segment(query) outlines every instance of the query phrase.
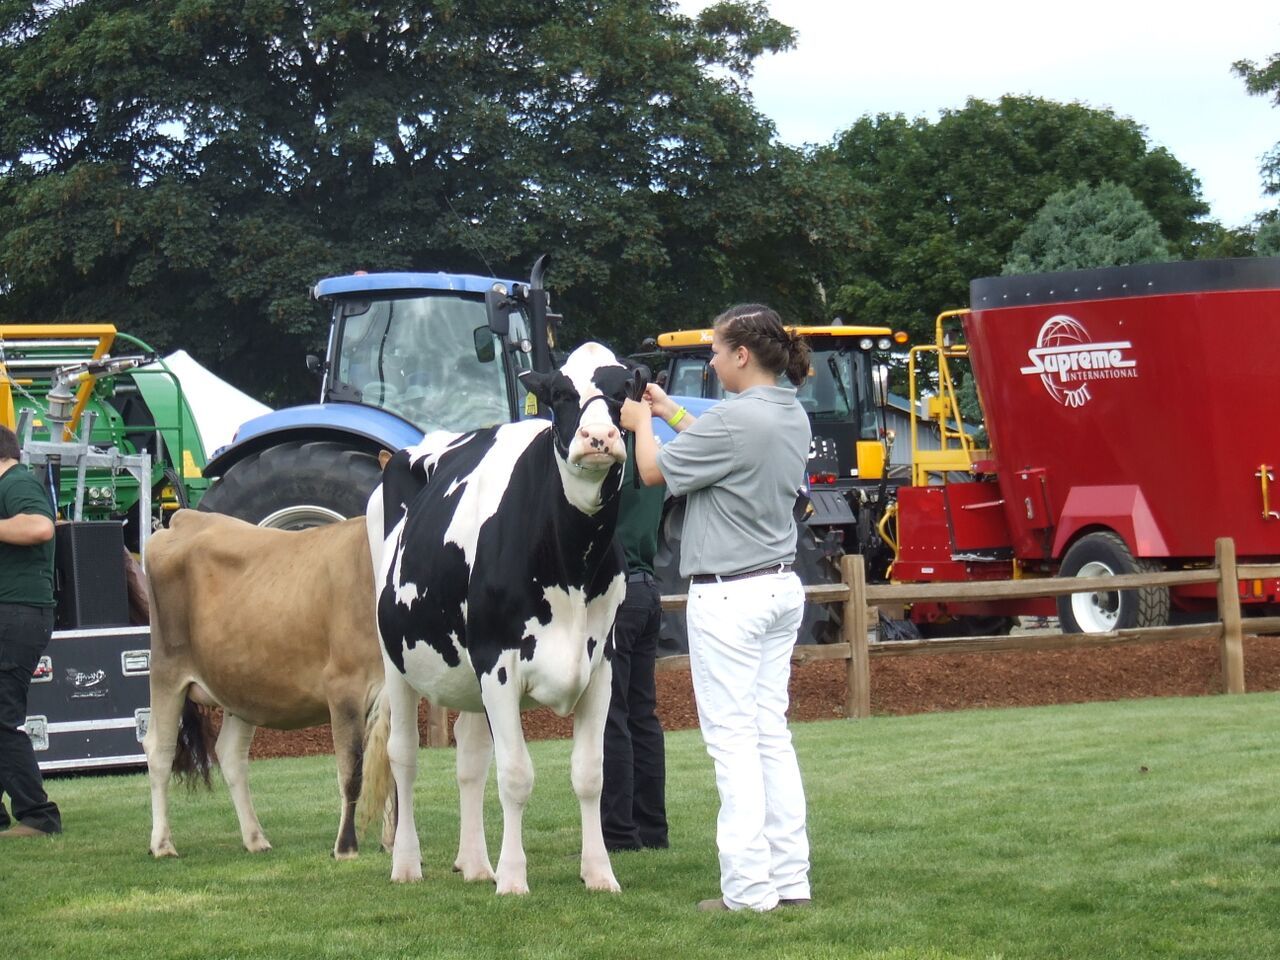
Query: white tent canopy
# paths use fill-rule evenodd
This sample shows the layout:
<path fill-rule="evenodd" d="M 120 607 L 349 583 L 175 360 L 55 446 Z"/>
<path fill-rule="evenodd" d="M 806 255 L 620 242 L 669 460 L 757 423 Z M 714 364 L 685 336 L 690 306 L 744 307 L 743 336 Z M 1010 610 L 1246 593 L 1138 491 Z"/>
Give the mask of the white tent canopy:
<path fill-rule="evenodd" d="M 194 359 L 185 350 L 179 350 L 165 357 L 165 362 L 179 381 L 195 420 L 207 456 L 212 456 L 215 451 L 231 443 L 239 426 L 248 420 L 271 411 L 271 408 L 219 378 Z"/>

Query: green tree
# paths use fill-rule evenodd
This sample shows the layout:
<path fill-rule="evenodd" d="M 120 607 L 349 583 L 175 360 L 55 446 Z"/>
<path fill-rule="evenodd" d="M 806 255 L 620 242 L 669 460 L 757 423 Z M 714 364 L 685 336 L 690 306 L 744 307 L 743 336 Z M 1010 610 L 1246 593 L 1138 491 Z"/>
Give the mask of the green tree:
<path fill-rule="evenodd" d="M 1211 220 L 1200 224 L 1193 245 L 1195 259 L 1214 259 L 1255 256 L 1256 231 L 1248 226 L 1229 228 L 1222 225 L 1219 221 Z"/>
<path fill-rule="evenodd" d="M 1233 64 L 1233 71 L 1245 81 L 1246 88 L 1250 94 L 1261 96 L 1270 95 L 1274 104 L 1280 107 L 1280 52 L 1261 65 L 1249 60 L 1240 60 Z M 1265 191 L 1269 194 L 1280 194 L 1280 142 L 1264 156 L 1261 168 Z"/>
<path fill-rule="evenodd" d="M 554 252 L 550 282 L 573 334 L 615 338 L 624 348 L 643 331 L 704 320 L 743 289 L 801 313 L 817 303 L 814 253 L 855 242 L 841 212 L 851 204 L 839 174 L 810 177 L 804 156 L 771 145 L 772 128 L 753 108 L 744 88 L 754 58 L 792 43 L 792 31 L 768 17 L 763 2 L 717 2 L 692 19 L 675 14 L 666 0 L 352 2 L 348 0 L 84 0 L 78 3 L 0 0 L 0 318 L 106 320 L 165 346 L 181 343 L 232 380 L 281 402 L 310 389 L 305 380 L 281 380 L 307 348 L 320 345 L 324 320 L 307 296 L 317 277 L 358 269 L 441 269 L 523 277 L 537 252 Z"/>
<path fill-rule="evenodd" d="M 1259 229 L 1256 236 L 1256 253 L 1260 256 L 1280 256 L 1280 219 L 1273 219 L 1264 223 Z"/>
<path fill-rule="evenodd" d="M 1134 263 L 1162 262 L 1169 259 L 1169 250 L 1154 219 L 1126 186 L 1104 182 L 1095 187 L 1085 183 L 1051 195 L 1014 244 L 1002 271 L 1006 275 L 1025 273 L 1074 270 Z"/>
<path fill-rule="evenodd" d="M 1151 147 L 1141 126 L 1112 112 L 1029 97 L 1005 97 L 994 103 L 970 99 L 963 109 L 944 111 L 936 122 L 899 115 L 863 116 L 825 152 L 869 190 L 869 202 L 853 212 L 866 229 L 862 247 L 848 251 L 826 283 L 834 309 L 863 321 L 907 328 L 918 338 L 932 338 L 933 319 L 940 310 L 966 305 L 970 279 L 999 273 L 1014 242 L 1050 196 L 1077 183 L 1111 182 L 1126 185 L 1155 219 L 1164 239 L 1181 254 L 1193 253 L 1198 218 L 1207 213 L 1196 177 L 1164 148 Z"/>

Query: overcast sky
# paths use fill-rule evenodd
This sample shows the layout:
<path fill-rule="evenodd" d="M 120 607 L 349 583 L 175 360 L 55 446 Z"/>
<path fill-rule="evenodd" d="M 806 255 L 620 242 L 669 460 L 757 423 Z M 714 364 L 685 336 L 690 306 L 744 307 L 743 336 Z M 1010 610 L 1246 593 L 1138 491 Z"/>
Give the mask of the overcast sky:
<path fill-rule="evenodd" d="M 790 144 L 825 143 L 863 114 L 886 112 L 936 119 L 941 108 L 961 108 L 969 95 L 991 101 L 1008 92 L 1110 108 L 1145 127 L 1151 143 L 1164 146 L 1198 175 L 1213 217 L 1232 227 L 1245 224 L 1280 201 L 1261 195 L 1260 156 L 1280 140 L 1280 110 L 1268 98 L 1249 96 L 1230 64 L 1242 58 L 1261 63 L 1280 50 L 1280 4 L 1272 0 L 1210 0 L 1196 4 L 1090 0 L 1044 4 L 1031 0 L 949 0 L 769 0 L 770 14 L 799 32 L 795 50 L 759 59 L 751 86 L 757 108 L 776 123 L 780 139 Z M 685 0 L 678 5 L 689 14 L 706 5 L 702 0 Z"/>

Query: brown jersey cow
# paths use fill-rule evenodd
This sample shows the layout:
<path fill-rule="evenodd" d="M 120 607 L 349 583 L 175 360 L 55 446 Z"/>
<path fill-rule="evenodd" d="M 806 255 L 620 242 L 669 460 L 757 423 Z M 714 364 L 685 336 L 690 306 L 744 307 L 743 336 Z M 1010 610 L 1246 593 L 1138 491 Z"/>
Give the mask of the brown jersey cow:
<path fill-rule="evenodd" d="M 223 515 L 184 510 L 149 541 L 145 561 L 151 612 L 151 717 L 144 744 L 149 766 L 153 822 L 149 851 L 157 857 L 178 855 L 171 839 L 167 802 L 171 771 L 208 777 L 209 760 L 197 705 L 222 707 L 223 720 L 215 752 L 234 802 L 245 847 L 253 853 L 270 849 L 253 807 L 247 780 L 249 748 L 256 726 L 288 730 L 331 722 L 341 799 L 341 816 L 334 857 L 353 858 L 358 850 L 354 813 L 360 790 L 366 727 L 384 680 L 374 618 L 371 561 L 363 517 L 297 532 L 263 528 Z"/>

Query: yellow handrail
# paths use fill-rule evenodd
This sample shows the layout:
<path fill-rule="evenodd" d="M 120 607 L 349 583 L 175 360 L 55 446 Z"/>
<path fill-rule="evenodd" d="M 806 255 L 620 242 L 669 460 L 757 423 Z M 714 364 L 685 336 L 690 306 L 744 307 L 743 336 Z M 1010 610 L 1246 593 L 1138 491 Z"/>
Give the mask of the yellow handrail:
<path fill-rule="evenodd" d="M 96 339 L 97 343 L 92 354 L 92 359 L 97 360 L 108 354 L 117 333 L 115 326 L 110 324 L 0 324 L 0 341 L 15 340 Z M 93 391 L 96 377 L 86 376 L 79 386 L 71 418 L 64 428 L 62 440 L 68 441 L 74 438 L 75 429 L 88 403 Z M 12 426 L 16 426 L 9 375 L 0 365 L 0 421 Z"/>
<path fill-rule="evenodd" d="M 911 348 L 908 354 L 909 393 L 912 407 L 911 418 L 912 484 L 918 486 L 928 485 L 931 474 L 939 474 L 945 483 L 948 471 L 970 471 L 979 451 L 965 431 L 954 380 L 947 359 L 968 357 L 967 345 L 951 346 L 946 343 L 943 326 L 947 319 L 967 315 L 970 311 L 965 308 L 941 312 L 935 320 L 935 343 Z M 924 419 L 919 412 L 921 400 L 917 394 L 917 355 L 932 354 L 937 357 L 938 377 L 937 395 L 931 399 L 927 419 L 938 426 L 940 447 L 937 451 L 922 451 L 919 442 L 919 420 Z"/>

